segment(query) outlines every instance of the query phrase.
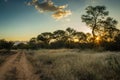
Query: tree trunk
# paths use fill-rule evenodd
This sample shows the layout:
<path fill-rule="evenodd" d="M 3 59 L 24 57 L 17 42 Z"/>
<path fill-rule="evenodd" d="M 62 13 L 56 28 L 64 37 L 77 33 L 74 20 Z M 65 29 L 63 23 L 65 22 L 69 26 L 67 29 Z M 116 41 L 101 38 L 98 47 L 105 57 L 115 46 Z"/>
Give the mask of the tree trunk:
<path fill-rule="evenodd" d="M 94 39 L 96 37 L 95 32 L 94 33 L 97 23 L 97 18 L 96 16 L 94 22 L 92 32 Z"/>
<path fill-rule="evenodd" d="M 95 39 L 96 36 L 94 31 L 96 26 L 94 26 L 92 30 L 92 34 Z"/>
<path fill-rule="evenodd" d="M 95 19 L 95 23 L 92 30 L 93 39 L 93 43 L 95 43 L 96 36 L 95 33 L 96 24 L 96 20 Z"/>

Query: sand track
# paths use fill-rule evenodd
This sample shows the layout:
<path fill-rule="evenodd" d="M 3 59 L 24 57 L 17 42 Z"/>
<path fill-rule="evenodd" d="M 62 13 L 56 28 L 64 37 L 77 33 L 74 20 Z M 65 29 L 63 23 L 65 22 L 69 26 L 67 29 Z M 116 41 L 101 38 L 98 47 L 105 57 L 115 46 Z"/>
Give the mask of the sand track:
<path fill-rule="evenodd" d="M 0 68 L 0 80 L 40 80 L 38 74 L 37 76 L 34 72 L 34 70 L 32 66 L 27 59 L 25 53 L 24 52 L 20 52 L 18 53 L 13 55 L 6 59 L 6 61 Z"/>

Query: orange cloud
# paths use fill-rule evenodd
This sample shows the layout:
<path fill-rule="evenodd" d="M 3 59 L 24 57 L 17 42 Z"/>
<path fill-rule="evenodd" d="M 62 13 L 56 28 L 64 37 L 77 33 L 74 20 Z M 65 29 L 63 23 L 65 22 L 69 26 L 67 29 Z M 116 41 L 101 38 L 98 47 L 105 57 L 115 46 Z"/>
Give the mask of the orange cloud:
<path fill-rule="evenodd" d="M 56 19 L 60 19 L 64 17 L 66 17 L 72 14 L 70 10 L 63 10 L 65 11 L 62 10 L 60 11 L 58 11 L 53 14 L 52 17 Z"/>
<path fill-rule="evenodd" d="M 40 3 L 38 0 L 31 0 L 33 1 L 26 3 L 31 6 L 32 4 L 40 13 L 47 12 L 53 12 L 52 17 L 56 19 L 60 19 L 68 16 L 71 15 L 72 12 L 70 10 L 66 10 L 66 9 L 68 5 L 64 5 L 58 6 L 54 4 L 51 0 L 46 0 Z"/>

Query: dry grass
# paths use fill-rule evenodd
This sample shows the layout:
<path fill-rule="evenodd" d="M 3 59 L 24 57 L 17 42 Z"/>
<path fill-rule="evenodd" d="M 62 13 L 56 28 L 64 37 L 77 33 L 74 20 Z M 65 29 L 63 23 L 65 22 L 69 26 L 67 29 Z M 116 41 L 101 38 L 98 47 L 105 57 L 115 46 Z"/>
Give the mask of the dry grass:
<path fill-rule="evenodd" d="M 69 49 L 61 49 L 59 50 L 46 50 L 32 51 L 28 51 L 27 57 L 30 61 L 36 70 L 36 74 L 39 74 L 41 80 L 120 80 L 120 56 L 119 52 L 101 52 L 87 51 L 82 51 Z"/>

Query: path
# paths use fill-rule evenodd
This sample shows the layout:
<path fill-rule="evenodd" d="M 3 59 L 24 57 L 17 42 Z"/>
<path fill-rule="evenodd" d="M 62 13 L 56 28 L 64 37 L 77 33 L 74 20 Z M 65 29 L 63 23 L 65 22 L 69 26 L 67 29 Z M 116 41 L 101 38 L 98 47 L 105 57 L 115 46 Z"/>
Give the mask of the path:
<path fill-rule="evenodd" d="M 27 59 L 25 53 L 24 52 L 20 52 L 18 53 L 13 55 L 8 58 L 7 59 L 5 63 L 0 67 L 0 80 L 40 80 L 38 75 L 34 74 L 34 69 Z"/>

